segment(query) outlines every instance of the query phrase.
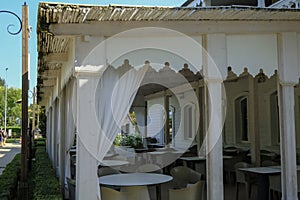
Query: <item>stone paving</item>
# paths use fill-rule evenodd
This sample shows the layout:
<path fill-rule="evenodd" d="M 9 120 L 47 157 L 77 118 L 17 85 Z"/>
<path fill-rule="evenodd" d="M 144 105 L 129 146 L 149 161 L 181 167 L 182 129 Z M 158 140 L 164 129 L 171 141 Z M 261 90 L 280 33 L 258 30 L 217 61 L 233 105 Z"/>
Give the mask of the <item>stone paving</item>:
<path fill-rule="evenodd" d="M 21 144 L 17 143 L 6 143 L 4 147 L 0 147 L 0 174 L 1 176 L 2 172 L 5 168 L 7 164 L 11 162 L 14 157 L 17 153 L 20 153 L 21 149 Z"/>

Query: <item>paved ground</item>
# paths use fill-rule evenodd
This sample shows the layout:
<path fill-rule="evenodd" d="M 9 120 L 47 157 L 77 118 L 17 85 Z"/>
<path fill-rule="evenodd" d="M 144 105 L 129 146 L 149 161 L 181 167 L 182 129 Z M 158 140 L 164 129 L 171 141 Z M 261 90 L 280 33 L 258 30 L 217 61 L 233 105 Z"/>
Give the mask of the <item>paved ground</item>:
<path fill-rule="evenodd" d="M 1 176 L 2 172 L 8 163 L 10 163 L 14 157 L 17 153 L 20 153 L 21 149 L 21 144 L 17 143 L 5 143 L 7 144 L 3 147 L 0 147 L 0 174 Z"/>

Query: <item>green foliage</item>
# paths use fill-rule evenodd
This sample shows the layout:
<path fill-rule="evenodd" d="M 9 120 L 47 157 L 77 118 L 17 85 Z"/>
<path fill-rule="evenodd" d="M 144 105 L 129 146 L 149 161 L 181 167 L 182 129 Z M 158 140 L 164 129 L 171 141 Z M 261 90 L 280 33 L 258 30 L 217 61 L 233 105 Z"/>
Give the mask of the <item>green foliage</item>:
<path fill-rule="evenodd" d="M 18 138 L 7 138 L 6 143 L 20 143 L 20 139 Z"/>
<path fill-rule="evenodd" d="M 6 84 L 5 79 L 2 79 L 0 76 L 0 86 L 5 86 Z"/>
<path fill-rule="evenodd" d="M 136 125 L 137 125 L 137 123 L 136 118 L 134 110 L 133 112 L 129 113 L 130 118 L 133 124 Z"/>
<path fill-rule="evenodd" d="M 41 146 L 37 146 L 35 155 L 36 161 L 34 162 L 30 178 L 30 182 L 32 190 L 30 194 L 30 199 L 37 200 L 60 200 L 62 199 L 62 195 L 60 191 L 60 187 L 59 182 L 55 175 L 55 172 L 51 165 L 51 162 L 45 150 L 45 146 L 43 145 Z M 37 142 L 45 144 L 44 141 L 40 140 L 36 142 L 39 143 Z"/>
<path fill-rule="evenodd" d="M 21 135 L 21 127 L 19 126 L 7 126 L 7 130 L 12 129 L 12 137 L 17 137 L 18 139 Z M 1 127 L 0 128 L 5 128 L 3 126 Z"/>
<path fill-rule="evenodd" d="M 11 162 L 7 165 L 2 174 L 0 177 L 0 199 L 13 199 L 17 198 L 17 194 L 18 182 L 20 174 L 20 169 L 21 163 L 20 158 L 20 154 L 17 154 Z"/>
<path fill-rule="evenodd" d="M 45 112 L 45 108 L 44 107 L 40 108 L 40 110 L 39 116 L 40 122 L 39 127 L 41 131 L 41 133 L 43 136 L 44 138 L 46 135 L 45 136 L 46 132 L 46 123 L 47 119 L 46 121 L 47 118 Z"/>
<path fill-rule="evenodd" d="M 21 104 L 14 103 L 18 100 L 21 99 L 22 91 L 20 88 L 14 88 L 12 87 L 7 89 L 7 125 L 9 126 L 13 126 L 20 125 L 18 124 L 20 119 L 21 119 L 22 113 L 21 114 L 22 109 L 21 108 Z M 5 106 L 5 87 L 3 86 L 1 86 L 1 79 L 0 82 L 0 125 L 3 126 L 4 126 Z"/>
<path fill-rule="evenodd" d="M 118 134 L 115 140 L 114 139 L 114 144 L 120 146 L 128 146 L 134 148 L 138 148 L 142 146 L 142 138 L 139 134 L 135 134 L 125 135 Z"/>

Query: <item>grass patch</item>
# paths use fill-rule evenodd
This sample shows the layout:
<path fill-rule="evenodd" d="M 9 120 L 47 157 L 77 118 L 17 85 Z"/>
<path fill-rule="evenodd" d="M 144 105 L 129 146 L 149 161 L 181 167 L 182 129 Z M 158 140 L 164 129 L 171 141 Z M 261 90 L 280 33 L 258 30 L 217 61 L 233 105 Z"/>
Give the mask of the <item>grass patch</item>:
<path fill-rule="evenodd" d="M 3 200 L 13 199 L 17 199 L 18 190 L 17 192 L 19 178 L 20 176 L 20 167 L 21 165 L 20 154 L 17 154 L 11 162 L 7 165 L 2 174 L 0 177 L 0 199 Z"/>
<path fill-rule="evenodd" d="M 30 178 L 29 182 L 31 190 L 30 193 L 30 199 L 37 200 L 58 200 L 63 199 L 62 196 L 60 189 L 59 180 L 56 178 L 54 169 L 52 167 L 51 162 L 45 150 L 45 141 L 40 139 L 36 141 L 35 140 L 36 146 L 35 161 L 32 166 L 32 170 L 30 174 Z"/>
<path fill-rule="evenodd" d="M 20 143 L 20 138 L 7 138 L 6 141 L 6 143 Z"/>

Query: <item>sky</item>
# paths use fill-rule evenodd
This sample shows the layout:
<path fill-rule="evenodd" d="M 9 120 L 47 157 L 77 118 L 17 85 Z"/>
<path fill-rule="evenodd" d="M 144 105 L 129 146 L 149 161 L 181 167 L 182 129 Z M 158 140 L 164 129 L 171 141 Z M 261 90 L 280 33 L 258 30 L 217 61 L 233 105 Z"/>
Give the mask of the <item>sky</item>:
<path fill-rule="evenodd" d="M 12 24 L 15 26 L 10 26 L 10 32 L 16 32 L 20 27 L 18 20 L 16 17 L 10 14 L 0 12 L 0 78 L 6 78 L 6 68 L 8 68 L 7 73 L 7 78 L 6 82 L 8 87 L 21 88 L 22 78 L 21 79 L 22 69 L 22 34 L 20 33 L 16 35 L 10 35 L 7 31 L 8 25 Z M 29 24 L 32 28 L 29 41 L 30 63 L 30 85 L 29 89 L 33 92 L 33 88 L 36 86 L 37 70 L 37 44 L 36 33 L 37 15 L 38 3 L 44 1 L 29 0 L 25 2 L 28 6 L 29 12 Z M 164 6 L 179 6 L 183 4 L 185 0 L 115 0 L 68 0 L 52 1 L 46 2 L 59 2 L 79 4 L 110 5 L 108 4 L 131 5 L 141 5 Z M 5 10 L 11 11 L 17 14 L 21 19 L 22 15 L 22 6 L 25 1 L 15 0 L 0 0 L 0 11 Z"/>

